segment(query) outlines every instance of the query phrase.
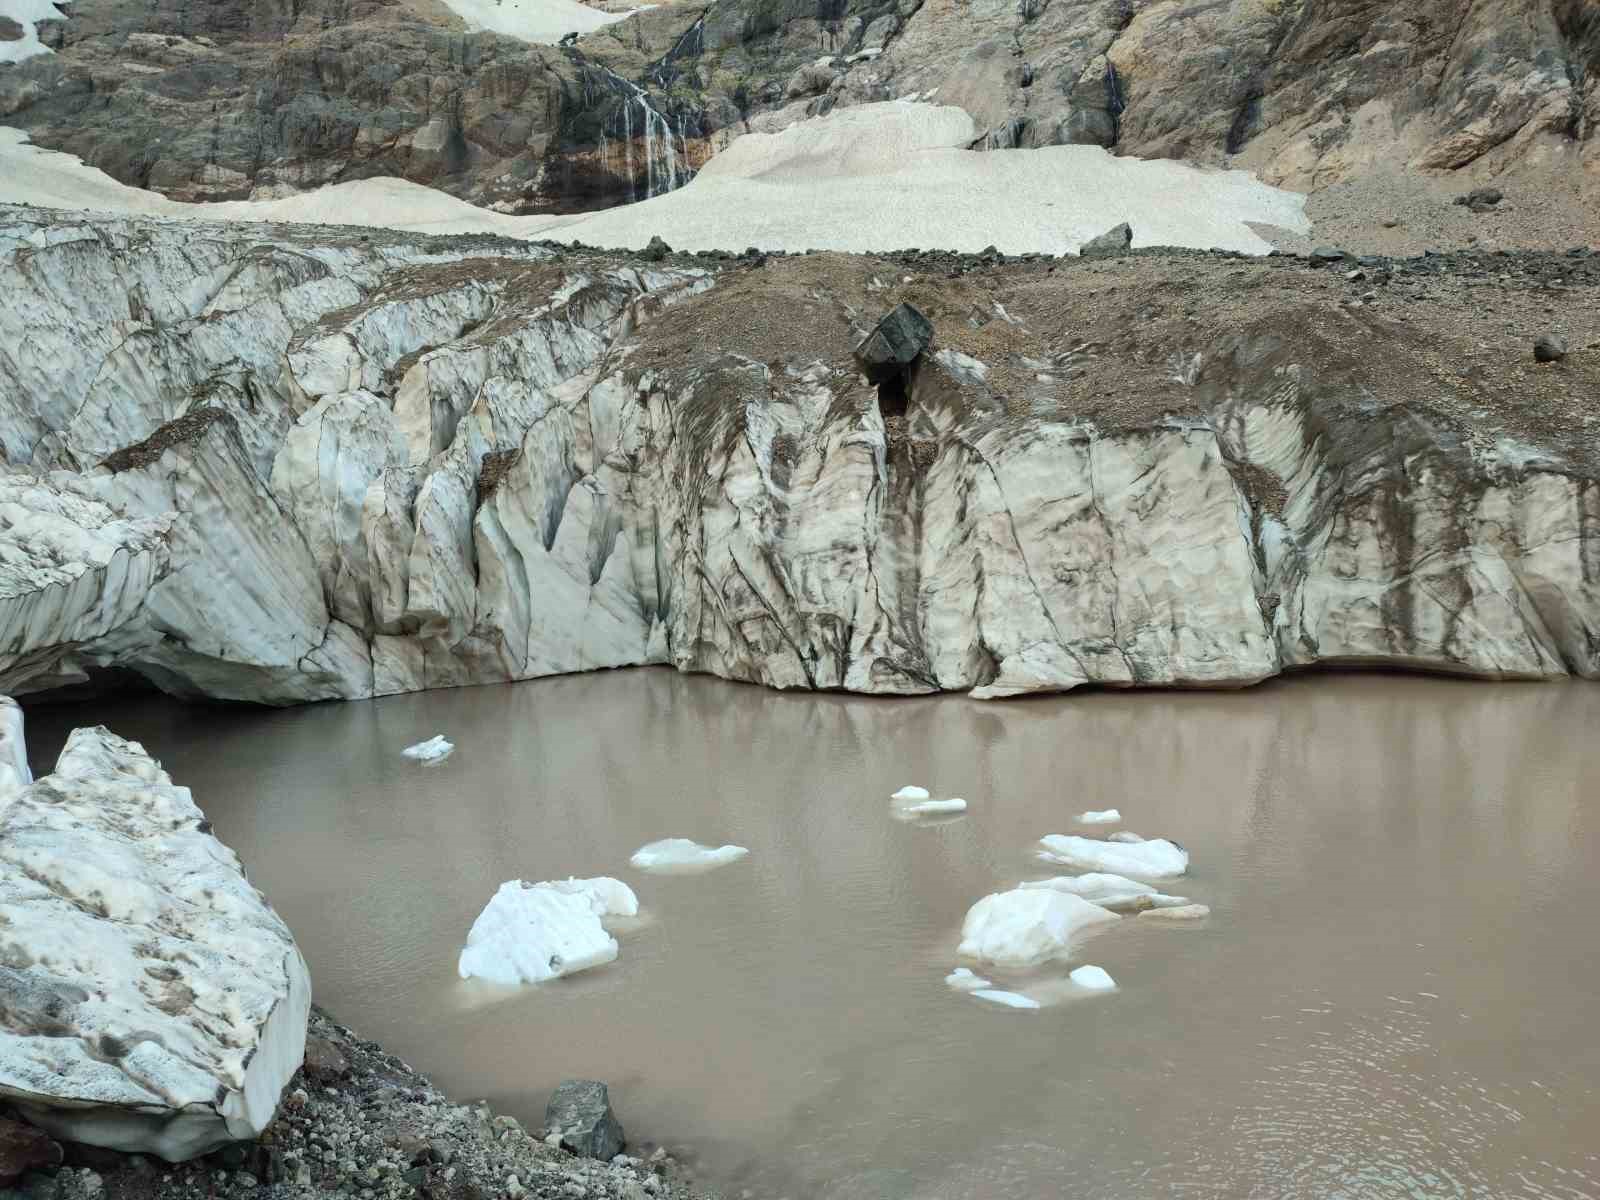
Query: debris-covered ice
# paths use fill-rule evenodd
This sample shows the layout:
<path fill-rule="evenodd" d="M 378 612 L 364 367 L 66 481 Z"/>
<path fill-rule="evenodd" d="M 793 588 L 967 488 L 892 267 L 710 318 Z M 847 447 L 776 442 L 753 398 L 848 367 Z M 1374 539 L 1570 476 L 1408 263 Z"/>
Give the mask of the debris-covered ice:
<path fill-rule="evenodd" d="M 1074 835 L 1053 834 L 1042 838 L 1040 857 L 1048 862 L 1081 870 L 1109 872 L 1140 879 L 1162 879 L 1180 877 L 1188 870 L 1188 854 L 1181 846 L 1166 839 L 1153 839 L 1132 844 L 1097 840 Z"/>
<path fill-rule="evenodd" d="M 729 844 L 714 848 L 683 838 L 669 838 L 650 843 L 637 851 L 629 860 L 634 868 L 647 872 L 665 874 L 687 874 L 705 872 L 745 857 L 750 852 L 744 847 Z"/>
<path fill-rule="evenodd" d="M 1122 818 L 1119 810 L 1114 808 L 1105 810 L 1093 810 L 1082 813 L 1077 818 L 1078 823 L 1087 825 L 1108 824 L 1119 823 Z"/>
<path fill-rule="evenodd" d="M 930 799 L 930 794 L 927 789 L 914 785 L 905 785 L 892 795 L 891 799 L 902 801 L 924 801 Z"/>
<path fill-rule="evenodd" d="M 1158 907 L 1176 907 L 1189 904 L 1188 898 L 1163 894 L 1152 886 L 1120 875 L 1105 873 L 1090 873 L 1073 877 L 1063 876 L 1022 883 L 1021 888 L 1052 890 L 1078 895 L 1092 903 L 1116 912 L 1136 912 Z"/>
<path fill-rule="evenodd" d="M 1027 967 L 1067 956 L 1075 939 L 1090 928 L 1120 920 L 1115 914 L 1074 894 L 1052 890 L 1020 888 L 984 897 L 970 909 L 964 921 L 959 952 L 962 956 L 1012 967 Z"/>
<path fill-rule="evenodd" d="M 955 990 L 967 992 L 983 990 L 991 987 L 991 981 L 984 979 L 967 968 L 961 967 L 954 970 L 945 977 L 946 984 Z"/>
<path fill-rule="evenodd" d="M 1146 839 L 1134 832 L 1123 830 L 1108 835 L 1107 840 L 1115 843 L 1138 844 L 1144 842 Z"/>
<path fill-rule="evenodd" d="M 434 737 L 406 748 L 402 752 L 405 757 L 421 762 L 436 762 L 448 756 L 454 749 L 454 744 L 441 735 L 435 735 Z"/>
<path fill-rule="evenodd" d="M 1103 969 L 1094 965 L 1083 965 L 1069 972 L 1070 981 L 1082 989 L 1096 991 L 1114 990 L 1116 986 L 1114 979 Z"/>
<path fill-rule="evenodd" d="M 607 963 L 617 958 L 618 944 L 600 923 L 603 916 L 625 917 L 638 915 L 638 900 L 628 885 L 610 877 L 531 883 L 517 879 L 503 883 L 471 927 L 457 966 L 460 976 L 509 985 L 540 982 Z"/>
<path fill-rule="evenodd" d="M 1016 1009 L 1036 1010 L 1041 1007 L 1039 1002 L 1025 995 L 1009 991 L 990 989 L 982 989 L 971 992 L 974 997 L 992 1003 Z"/>

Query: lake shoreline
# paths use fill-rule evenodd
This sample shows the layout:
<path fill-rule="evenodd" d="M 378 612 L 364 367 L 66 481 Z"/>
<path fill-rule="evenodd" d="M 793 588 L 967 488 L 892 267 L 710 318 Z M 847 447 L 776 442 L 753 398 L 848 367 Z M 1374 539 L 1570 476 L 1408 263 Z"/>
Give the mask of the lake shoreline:
<path fill-rule="evenodd" d="M 468 1103 L 446 1096 L 421 1073 L 316 1007 L 309 1018 L 306 1061 L 287 1086 L 276 1118 L 257 1141 L 233 1144 L 181 1165 L 89 1146 L 63 1144 L 64 1166 L 28 1174 L 9 1189 L 0 1187 L 0 1200 L 176 1200 L 187 1196 L 235 1200 L 412 1200 L 717 1200 L 716 1195 L 688 1179 L 682 1166 L 664 1149 L 633 1142 L 611 1164 L 583 1158 L 545 1143 L 542 1134 L 482 1103 Z M 10 1118 L 0 1104 L 0 1125 Z"/>

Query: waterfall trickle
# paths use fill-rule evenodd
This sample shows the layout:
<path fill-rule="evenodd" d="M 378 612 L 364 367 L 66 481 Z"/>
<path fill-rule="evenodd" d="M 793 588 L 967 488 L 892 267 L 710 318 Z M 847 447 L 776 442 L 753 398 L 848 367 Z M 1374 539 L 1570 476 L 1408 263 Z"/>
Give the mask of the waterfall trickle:
<path fill-rule="evenodd" d="M 628 179 L 630 201 L 646 199 L 675 190 L 694 176 L 688 161 L 687 142 L 681 114 L 676 131 L 670 119 L 653 106 L 647 93 L 635 84 L 607 70 L 606 74 L 626 95 L 621 107 L 620 129 L 616 128 L 618 122 L 613 118 L 611 133 L 622 137 L 624 142 L 624 166 Z M 645 184 L 644 195 L 639 196 L 633 146 L 635 134 L 634 107 L 639 109 L 639 136 L 643 142 Z M 609 145 L 602 130 L 601 141 L 602 167 L 609 164 Z"/>

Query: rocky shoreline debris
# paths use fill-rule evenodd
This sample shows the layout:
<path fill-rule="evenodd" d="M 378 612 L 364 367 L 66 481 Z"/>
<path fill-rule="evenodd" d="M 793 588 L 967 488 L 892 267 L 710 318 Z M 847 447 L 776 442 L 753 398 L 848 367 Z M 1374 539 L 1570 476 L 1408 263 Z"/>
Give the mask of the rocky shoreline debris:
<path fill-rule="evenodd" d="M 257 1141 L 233 1144 L 183 1164 L 51 1140 L 0 1107 L 0 1200 L 535 1200 L 709 1200 L 709 1195 L 686 1179 L 683 1165 L 665 1149 L 645 1147 L 601 1162 L 560 1148 L 572 1133 L 528 1128 L 485 1104 L 456 1103 L 408 1065 L 314 1007 L 310 1016 L 305 1062 L 287 1087 L 278 1115 Z M 611 1116 L 619 1142 L 622 1130 Z M 611 1147 L 603 1137 L 595 1148 Z"/>

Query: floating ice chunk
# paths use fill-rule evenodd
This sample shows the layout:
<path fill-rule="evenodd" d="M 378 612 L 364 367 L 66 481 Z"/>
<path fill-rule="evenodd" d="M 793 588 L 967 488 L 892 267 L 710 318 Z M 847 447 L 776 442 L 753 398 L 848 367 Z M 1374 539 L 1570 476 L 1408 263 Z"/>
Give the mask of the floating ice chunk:
<path fill-rule="evenodd" d="M 533 883 L 517 880 L 504 882 L 473 924 L 457 965 L 461 978 L 476 978 L 507 985 L 540 982 L 614 961 L 618 953 L 617 941 L 601 926 L 601 916 L 632 916 L 638 913 L 637 898 L 627 885 L 611 878 Z"/>
<path fill-rule="evenodd" d="M 1049 862 L 1082 870 L 1110 872 L 1141 879 L 1174 878 L 1185 874 L 1188 864 L 1188 854 L 1182 847 L 1166 839 L 1155 839 L 1134 844 L 1115 843 L 1072 835 L 1048 835 L 1040 840 L 1045 849 L 1040 852 L 1040 857 Z"/>
<path fill-rule="evenodd" d="M 953 798 L 941 800 L 925 800 L 918 802 L 896 801 L 892 814 L 900 820 L 913 820 L 926 817 L 964 813 L 967 809 L 967 803 L 964 799 Z"/>
<path fill-rule="evenodd" d="M 745 847 L 730 845 L 713 848 L 682 838 L 669 838 L 650 843 L 639 850 L 629 859 L 634 868 L 648 872 L 664 874 L 684 874 L 705 872 L 744 857 L 750 852 Z"/>
<path fill-rule="evenodd" d="M 990 988 L 992 982 L 977 975 L 969 969 L 963 967 L 954 969 L 945 979 L 946 984 L 955 990 L 972 992 Z"/>
<path fill-rule="evenodd" d="M 1210 909 L 1206 904 L 1191 903 L 1178 906 L 1152 908 L 1141 915 L 1176 922 L 1199 920 L 1210 916 Z"/>
<path fill-rule="evenodd" d="M 421 762 L 433 762 L 441 760 L 453 751 L 454 745 L 442 735 L 437 735 L 432 738 L 405 748 L 402 752 L 405 757 Z"/>
<path fill-rule="evenodd" d="M 1100 967 L 1092 965 L 1084 965 L 1069 972 L 1069 979 L 1080 988 L 1096 991 L 1114 990 L 1116 986 L 1114 979 Z"/>
<path fill-rule="evenodd" d="M 1016 1009 L 1036 1010 L 1041 1007 L 1039 1002 L 1027 996 L 1013 992 L 986 988 L 970 993 L 976 998 L 992 1003 Z"/>
<path fill-rule="evenodd" d="M 1023 883 L 1021 888 L 1053 890 L 1077 895 L 1104 908 L 1117 912 L 1138 912 L 1157 907 L 1175 907 L 1189 904 L 1188 898 L 1163 894 L 1152 886 L 1116 874 L 1092 873 L 1074 877 L 1057 877 Z"/>
<path fill-rule="evenodd" d="M 891 799 L 906 801 L 924 801 L 930 799 L 930 794 L 927 789 L 913 785 L 905 785 L 892 795 Z"/>
<path fill-rule="evenodd" d="M 1114 843 L 1136 844 L 1143 843 L 1146 839 L 1135 833 L 1124 830 L 1108 835 L 1107 840 Z"/>
<path fill-rule="evenodd" d="M 1080 814 L 1077 819 L 1078 823 L 1087 825 L 1119 823 L 1122 818 L 1119 810 L 1113 808 L 1105 810 L 1092 810 Z"/>
<path fill-rule="evenodd" d="M 1021 888 L 984 897 L 970 909 L 963 924 L 960 955 L 1006 966 L 1027 967 L 1068 955 L 1074 938 L 1093 927 L 1119 920 L 1116 915 L 1073 894 L 1051 890 Z"/>

